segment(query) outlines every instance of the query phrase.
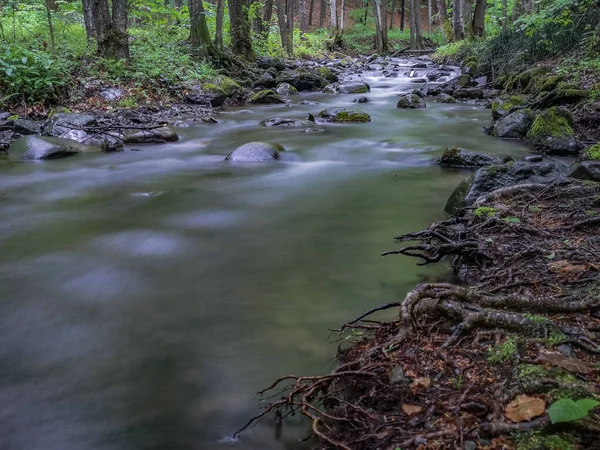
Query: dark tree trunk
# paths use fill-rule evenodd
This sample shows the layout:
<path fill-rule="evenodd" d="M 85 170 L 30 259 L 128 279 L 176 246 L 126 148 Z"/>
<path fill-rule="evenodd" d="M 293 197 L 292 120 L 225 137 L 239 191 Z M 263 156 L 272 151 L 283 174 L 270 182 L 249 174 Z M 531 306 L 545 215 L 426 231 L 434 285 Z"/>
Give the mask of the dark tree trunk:
<path fill-rule="evenodd" d="M 410 8 L 409 12 L 410 22 L 410 48 L 416 50 L 423 49 L 423 40 L 420 25 L 421 27 L 421 21 L 419 4 L 419 0 L 409 0 Z"/>
<path fill-rule="evenodd" d="M 314 0 L 310 0 L 309 12 L 308 25 L 311 26 L 313 25 L 313 20 L 314 4 Z"/>
<path fill-rule="evenodd" d="M 293 55 L 293 36 L 294 22 L 295 0 L 287 0 L 286 5 L 286 26 L 287 34 L 286 49 L 289 56 Z"/>
<path fill-rule="evenodd" d="M 98 54 L 102 57 L 109 59 L 129 59 L 129 45 L 127 29 L 128 19 L 128 9 L 127 0 L 113 0 L 112 5 L 112 17 L 109 9 L 108 0 L 91 0 L 91 14 L 93 21 L 98 50 Z"/>
<path fill-rule="evenodd" d="M 286 14 L 286 0 L 277 0 L 277 13 L 278 25 L 280 32 L 281 43 L 283 49 L 287 49 L 287 37 Z"/>
<path fill-rule="evenodd" d="M 252 18 L 251 16 L 252 30 L 255 35 L 261 35 L 263 30 L 262 15 L 257 13 L 258 9 L 253 5 L 257 3 L 255 0 L 250 0 L 248 7 L 249 11 L 253 12 Z"/>
<path fill-rule="evenodd" d="M 453 26 L 454 40 L 459 41 L 463 39 L 462 23 L 461 8 L 461 0 L 453 0 Z"/>
<path fill-rule="evenodd" d="M 485 16 L 487 5 L 487 0 L 476 0 L 475 9 L 474 9 L 472 25 L 473 32 L 475 36 L 481 37 L 485 37 Z"/>
<path fill-rule="evenodd" d="M 273 12 L 273 0 L 266 0 L 265 5 L 264 3 L 263 18 L 263 28 L 262 32 L 264 35 L 268 34 Z"/>
<path fill-rule="evenodd" d="M 302 33 L 304 33 L 308 31 L 308 17 L 307 4 L 307 0 L 299 0 L 299 26 Z"/>
<path fill-rule="evenodd" d="M 250 24 L 247 12 L 244 7 L 245 6 L 243 0 L 229 0 L 230 32 L 233 53 L 249 61 L 254 61 L 255 57 L 252 45 L 250 30 Z"/>
<path fill-rule="evenodd" d="M 174 7 L 178 10 L 181 9 L 182 5 L 182 0 L 174 0 L 173 5 L 174 3 Z"/>
<path fill-rule="evenodd" d="M 391 10 L 389 26 L 389 30 L 391 30 L 393 29 L 394 17 L 394 13 L 396 6 L 396 0 L 392 0 Z"/>
<path fill-rule="evenodd" d="M 82 0 L 83 13 L 84 21 L 88 43 L 94 40 L 96 36 L 95 27 L 95 23 L 93 15 L 93 9 L 92 0 Z"/>
<path fill-rule="evenodd" d="M 401 0 L 400 20 L 400 28 L 401 32 L 404 32 L 405 26 L 405 22 L 406 0 Z"/>
<path fill-rule="evenodd" d="M 217 0 L 216 20 L 215 29 L 215 35 L 214 42 L 216 47 L 219 51 L 223 49 L 223 22 L 224 16 L 225 0 Z"/>
<path fill-rule="evenodd" d="M 45 0 L 45 4 L 46 8 L 54 12 L 57 12 L 58 10 L 58 5 L 56 0 Z"/>
<path fill-rule="evenodd" d="M 56 8 L 56 2 L 52 0 L 46 0 L 45 2 L 47 17 L 49 31 L 51 44 L 51 51 L 53 55 L 55 52 L 55 39 L 53 22 L 52 15 L 52 3 L 54 4 L 54 8 Z"/>
<path fill-rule="evenodd" d="M 206 14 L 203 5 L 202 0 L 189 0 L 190 28 L 190 40 L 192 47 L 202 49 L 206 54 L 211 56 L 216 53 L 210 37 L 210 33 L 206 21 Z"/>
<path fill-rule="evenodd" d="M 388 52 L 389 48 L 388 40 L 387 35 L 387 19 L 386 15 L 387 7 L 383 5 L 383 0 L 372 0 L 373 4 L 373 10 L 375 18 L 376 32 L 376 49 L 379 54 L 384 54 Z"/>
<path fill-rule="evenodd" d="M 438 13 L 440 20 L 440 25 L 442 29 L 444 36 L 447 42 L 451 42 L 453 39 L 453 32 L 452 25 L 449 19 L 447 7 L 446 0 L 437 0 Z"/>
<path fill-rule="evenodd" d="M 326 4 L 326 0 L 321 0 L 320 5 L 320 9 L 319 26 L 320 28 L 324 28 L 325 24 L 327 9 Z"/>

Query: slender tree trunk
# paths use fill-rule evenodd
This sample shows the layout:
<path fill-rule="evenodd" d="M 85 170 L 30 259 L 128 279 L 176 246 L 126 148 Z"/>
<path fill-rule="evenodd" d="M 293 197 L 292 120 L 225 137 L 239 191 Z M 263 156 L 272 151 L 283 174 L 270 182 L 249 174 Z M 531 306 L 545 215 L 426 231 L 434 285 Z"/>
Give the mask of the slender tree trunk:
<path fill-rule="evenodd" d="M 389 28 L 387 29 L 392 30 L 393 28 L 394 16 L 394 12 L 396 8 L 396 0 L 392 0 L 391 11 L 390 17 Z"/>
<path fill-rule="evenodd" d="M 472 37 L 474 34 L 472 27 L 473 8 L 472 7 L 471 0 L 461 0 L 461 17 L 462 23 L 463 37 L 467 36 Z"/>
<path fill-rule="evenodd" d="M 224 45 L 223 42 L 223 25 L 225 4 L 225 0 L 217 0 L 217 5 L 215 22 L 215 34 L 214 43 L 216 48 L 220 51 L 222 50 Z"/>
<path fill-rule="evenodd" d="M 192 47 L 203 49 L 206 54 L 211 56 L 215 54 L 216 52 L 210 37 L 210 33 L 206 21 L 206 13 L 203 5 L 202 0 L 189 0 L 190 26 L 190 40 Z"/>
<path fill-rule="evenodd" d="M 57 12 L 58 10 L 58 5 L 56 0 L 45 0 L 46 8 L 52 10 L 50 11 Z"/>
<path fill-rule="evenodd" d="M 293 55 L 293 38 L 294 20 L 295 0 L 287 0 L 286 9 L 286 16 L 287 44 L 287 52 L 289 56 Z"/>
<path fill-rule="evenodd" d="M 84 21 L 88 43 L 94 40 L 96 36 L 95 27 L 95 23 L 93 15 L 93 11 L 92 0 L 82 0 L 83 13 Z"/>
<path fill-rule="evenodd" d="M 387 36 L 387 21 L 386 12 L 387 8 L 383 4 L 383 0 L 372 0 L 373 4 L 373 8 L 375 20 L 376 30 L 376 49 L 379 54 L 386 54 L 389 50 L 389 46 Z"/>
<path fill-rule="evenodd" d="M 449 19 L 446 0 L 437 0 L 438 13 L 440 20 L 440 25 L 445 38 L 447 42 L 451 42 L 453 39 L 453 31 L 452 24 Z"/>
<path fill-rule="evenodd" d="M 473 32 L 475 36 L 481 37 L 485 37 L 485 16 L 487 5 L 487 0 L 476 0 L 475 9 L 474 9 L 472 25 Z"/>
<path fill-rule="evenodd" d="M 46 0 L 45 2 L 48 25 L 48 26 L 50 37 L 51 49 L 51 53 L 54 54 L 56 49 L 55 48 L 55 39 L 53 22 L 52 17 L 52 9 L 50 3 L 54 0 Z M 54 2 L 54 7 L 56 7 L 56 2 Z"/>
<path fill-rule="evenodd" d="M 338 26 L 337 5 L 337 0 L 330 0 L 330 18 L 332 34 L 336 33 L 339 27 Z"/>
<path fill-rule="evenodd" d="M 304 33 L 308 31 L 308 26 L 309 24 L 307 6 L 307 0 L 299 0 L 299 26 L 302 33 Z"/>
<path fill-rule="evenodd" d="M 280 36 L 281 40 L 282 48 L 287 50 L 287 37 L 286 14 L 286 0 L 277 0 L 277 11 L 278 25 L 280 32 Z"/>
<path fill-rule="evenodd" d="M 90 4 L 91 8 L 91 16 L 93 20 L 98 53 L 102 57 L 109 59 L 129 59 L 129 46 L 127 29 L 128 21 L 128 13 L 127 0 L 113 0 L 112 5 L 112 17 L 109 9 L 108 0 L 91 0 Z"/>
<path fill-rule="evenodd" d="M 404 32 L 405 28 L 406 7 L 406 0 L 401 0 L 400 22 L 400 28 L 401 32 Z"/>
<path fill-rule="evenodd" d="M 264 6 L 263 13 L 263 17 L 262 21 L 263 25 L 262 33 L 266 39 L 272 19 L 273 9 L 273 0 L 266 0 Z"/>
<path fill-rule="evenodd" d="M 428 0 L 428 34 L 429 38 L 431 38 L 432 30 L 432 0 Z"/>
<path fill-rule="evenodd" d="M 507 0 L 502 0 L 502 26 L 503 30 L 506 30 L 508 26 L 508 9 Z"/>
<path fill-rule="evenodd" d="M 309 12 L 308 23 L 309 27 L 313 25 L 313 18 L 314 4 L 314 0 L 310 0 L 309 8 Z"/>
<path fill-rule="evenodd" d="M 462 23 L 461 8 L 460 9 L 462 0 L 453 0 L 453 24 L 454 40 L 459 41 L 463 39 Z"/>
<path fill-rule="evenodd" d="M 341 32 L 340 37 L 341 39 L 341 33 L 342 35 L 344 31 L 345 15 L 345 0 L 341 0 L 340 22 L 340 26 L 339 28 Z"/>
<path fill-rule="evenodd" d="M 250 30 L 250 24 L 247 12 L 244 7 L 244 0 L 228 0 L 230 23 L 230 31 L 232 47 L 233 52 L 247 61 L 254 61 L 255 57 L 252 45 Z"/>
<path fill-rule="evenodd" d="M 320 5 L 319 28 L 324 28 L 325 24 L 327 9 L 326 4 L 326 0 L 321 0 Z"/>

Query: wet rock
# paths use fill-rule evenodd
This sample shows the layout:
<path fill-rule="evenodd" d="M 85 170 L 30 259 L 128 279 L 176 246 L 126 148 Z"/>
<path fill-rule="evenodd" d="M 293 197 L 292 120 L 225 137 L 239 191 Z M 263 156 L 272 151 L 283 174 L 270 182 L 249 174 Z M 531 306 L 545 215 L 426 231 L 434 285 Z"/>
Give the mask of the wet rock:
<path fill-rule="evenodd" d="M 41 160 L 60 159 L 79 154 L 81 152 L 76 141 L 70 141 L 66 139 L 51 137 L 25 136 L 12 143 L 8 149 L 9 158 L 13 160 Z"/>
<path fill-rule="evenodd" d="M 282 118 L 276 117 L 274 118 L 270 118 L 261 122 L 261 125 L 269 127 L 303 127 L 311 125 L 312 123 L 311 121 L 307 120 L 291 118 Z"/>
<path fill-rule="evenodd" d="M 423 93 L 421 89 L 413 89 L 411 93 L 415 95 L 416 95 L 421 98 L 425 98 L 425 94 Z"/>
<path fill-rule="evenodd" d="M 289 98 L 292 95 L 296 95 L 298 94 L 298 90 L 293 86 L 288 83 L 281 83 L 277 86 L 276 93 L 285 98 Z"/>
<path fill-rule="evenodd" d="M 284 151 L 283 147 L 279 145 L 263 142 L 250 142 L 237 148 L 225 158 L 227 160 L 245 162 L 259 162 L 274 161 L 278 159 L 281 151 Z"/>
<path fill-rule="evenodd" d="M 112 88 L 107 88 L 100 91 L 99 94 L 100 96 L 109 101 L 113 101 L 117 100 L 123 96 L 125 92 L 121 89 L 114 87 L 110 87 Z"/>
<path fill-rule="evenodd" d="M 319 102 L 307 100 L 305 100 L 301 102 L 300 105 L 306 105 L 313 106 L 318 105 L 321 103 Z"/>
<path fill-rule="evenodd" d="M 95 116 L 84 114 L 77 114 L 57 113 L 48 121 L 47 121 L 42 133 L 45 135 L 70 139 L 81 142 L 89 137 L 90 135 L 84 128 L 92 128 L 98 126 L 98 122 Z"/>
<path fill-rule="evenodd" d="M 422 108 L 426 107 L 424 100 L 420 97 L 414 94 L 410 93 L 411 94 L 405 94 L 401 95 L 397 103 L 397 108 L 411 109 Z"/>
<path fill-rule="evenodd" d="M 368 103 L 369 101 L 369 99 L 367 97 L 363 96 L 356 98 L 352 101 L 355 103 Z"/>
<path fill-rule="evenodd" d="M 411 380 L 406 375 L 402 367 L 401 366 L 397 366 L 391 371 L 390 376 L 390 380 L 389 380 L 391 384 L 404 383 L 410 383 Z"/>
<path fill-rule="evenodd" d="M 473 86 L 476 84 L 473 80 L 471 76 L 467 74 L 462 74 L 451 80 L 456 86 L 465 87 Z"/>
<path fill-rule="evenodd" d="M 337 107 L 336 107 L 323 110 L 319 113 L 319 117 L 328 121 L 336 123 L 361 123 L 370 122 L 371 120 L 370 116 L 365 112 L 360 110 L 349 108 Z"/>
<path fill-rule="evenodd" d="M 544 158 L 544 156 L 542 155 L 531 155 L 524 157 L 524 161 L 531 162 L 542 162 Z"/>
<path fill-rule="evenodd" d="M 416 63 L 411 66 L 411 68 L 416 69 L 426 69 L 428 67 L 426 63 Z"/>
<path fill-rule="evenodd" d="M 448 147 L 443 153 L 441 158 L 436 162 L 442 166 L 453 167 L 481 167 L 502 164 L 505 160 L 499 157 L 490 155 L 483 153 L 471 151 L 463 148 L 455 147 Z"/>
<path fill-rule="evenodd" d="M 328 83 L 325 79 L 320 76 L 303 69 L 291 70 L 286 69 L 278 74 L 277 79 L 278 84 L 281 83 L 287 83 L 293 86 L 299 91 L 308 91 L 320 89 L 326 86 Z"/>
<path fill-rule="evenodd" d="M 267 89 L 272 89 L 272 88 L 276 87 L 277 83 L 276 82 L 275 76 L 269 72 L 265 72 L 253 85 L 255 87 L 261 87 Z"/>
<path fill-rule="evenodd" d="M 550 154 L 559 155 L 576 155 L 583 146 L 575 139 L 573 127 L 574 122 L 573 117 L 569 111 L 562 107 L 552 107 L 538 115 L 531 127 L 526 137 L 526 141 L 537 150 Z"/>
<path fill-rule="evenodd" d="M 272 68 L 276 69 L 278 71 L 283 71 L 285 68 L 285 63 L 281 58 L 275 57 L 264 56 L 257 59 L 256 63 L 259 68 L 267 69 Z"/>
<path fill-rule="evenodd" d="M 41 128 L 40 124 L 31 120 L 25 119 L 17 119 L 14 123 L 13 128 L 14 132 L 23 135 L 32 135 L 41 133 Z"/>
<path fill-rule="evenodd" d="M 483 167 L 459 184 L 459 185 L 451 195 L 444 210 L 450 214 L 454 214 L 461 209 L 472 204 L 480 197 L 500 188 L 526 183 L 547 184 L 555 182 L 566 175 L 567 166 L 553 163 L 530 164 L 523 162 L 514 162 Z"/>
<path fill-rule="evenodd" d="M 314 133 L 321 133 L 325 131 L 324 129 L 318 128 L 307 128 L 304 132 L 309 134 Z"/>
<path fill-rule="evenodd" d="M 265 104 L 280 104 L 285 102 L 277 93 L 270 89 L 264 90 L 256 93 L 251 96 L 248 103 Z"/>
<path fill-rule="evenodd" d="M 506 97 L 507 96 L 497 98 L 493 101 L 491 106 L 492 110 L 492 116 L 494 120 L 498 120 L 510 113 L 511 109 L 518 106 L 523 106 L 527 104 L 527 100 L 525 96 L 514 96 Z"/>
<path fill-rule="evenodd" d="M 328 86 L 324 90 L 325 92 L 347 94 L 359 94 L 366 93 L 370 91 L 370 87 L 368 83 L 362 82 L 350 82 L 346 83 L 335 83 Z"/>
<path fill-rule="evenodd" d="M 220 107 L 227 99 L 243 92 L 243 89 L 240 84 L 228 77 L 224 76 L 220 76 L 210 83 L 205 83 L 201 86 L 196 86 L 185 92 L 185 100 L 190 103 L 197 104 L 209 105 L 213 107 Z"/>
<path fill-rule="evenodd" d="M 521 109 L 505 116 L 495 123 L 491 134 L 499 138 L 514 139 L 521 139 L 525 137 L 529 131 L 535 119 L 535 113 L 529 109 Z"/>
<path fill-rule="evenodd" d="M 8 112 L 0 112 L 0 120 L 2 120 L 2 121 L 7 119 L 12 115 Z"/>
<path fill-rule="evenodd" d="M 448 94 L 442 93 L 441 93 L 436 97 L 436 101 L 439 103 L 445 103 L 449 104 L 452 103 L 456 103 L 457 101 L 454 97 Z"/>
<path fill-rule="evenodd" d="M 167 127 L 161 127 L 147 130 L 131 130 L 125 134 L 123 141 L 127 144 L 134 144 L 157 143 L 172 142 L 177 141 L 179 137 L 174 131 Z"/>
<path fill-rule="evenodd" d="M 460 99 L 484 99 L 484 93 L 483 89 L 476 87 L 472 87 L 470 88 L 459 88 L 454 90 L 452 94 L 455 98 Z"/>
<path fill-rule="evenodd" d="M 339 81 L 338 77 L 330 68 L 326 67 L 320 67 L 316 69 L 316 73 L 328 82 L 330 83 L 334 83 Z"/>
<path fill-rule="evenodd" d="M 568 177 L 583 180 L 600 181 L 600 162 L 592 161 L 583 161 L 579 163 L 574 165 L 568 175 Z"/>
<path fill-rule="evenodd" d="M 121 152 L 124 150 L 123 146 L 123 142 L 119 140 L 112 140 L 107 139 L 103 140 L 100 146 L 102 152 L 105 153 L 110 153 Z"/>
<path fill-rule="evenodd" d="M 450 72 L 440 71 L 436 71 L 432 72 L 429 72 L 426 76 L 427 80 L 430 81 L 434 82 L 438 80 L 443 77 L 447 77 L 450 76 Z"/>

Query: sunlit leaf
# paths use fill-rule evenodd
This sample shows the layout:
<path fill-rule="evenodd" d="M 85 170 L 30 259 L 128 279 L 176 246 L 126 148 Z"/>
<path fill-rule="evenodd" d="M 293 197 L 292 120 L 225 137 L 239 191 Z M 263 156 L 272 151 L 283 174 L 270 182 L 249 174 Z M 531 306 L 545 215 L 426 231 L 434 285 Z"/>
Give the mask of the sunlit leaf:
<path fill-rule="evenodd" d="M 519 395 L 507 406 L 505 414 L 507 418 L 514 422 L 528 421 L 535 417 L 542 415 L 545 411 L 545 407 L 546 405 L 544 400 L 540 398 L 527 396 L 528 395 Z"/>

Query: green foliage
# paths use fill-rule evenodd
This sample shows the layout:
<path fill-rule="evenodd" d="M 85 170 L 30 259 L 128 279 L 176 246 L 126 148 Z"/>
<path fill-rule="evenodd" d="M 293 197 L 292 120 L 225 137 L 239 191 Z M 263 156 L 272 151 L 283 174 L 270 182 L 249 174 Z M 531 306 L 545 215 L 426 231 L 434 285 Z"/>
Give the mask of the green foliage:
<path fill-rule="evenodd" d="M 573 134 L 573 129 L 569 120 L 564 115 L 560 114 L 558 108 L 554 107 L 545 111 L 536 118 L 527 136 L 528 139 L 543 139 L 547 137 L 553 137 L 558 138 L 563 137 L 567 137 Z"/>
<path fill-rule="evenodd" d="M 547 432 L 535 431 L 537 432 L 530 432 L 516 435 L 517 450 L 573 450 L 575 447 L 571 438 L 567 436 L 558 434 L 547 434 Z"/>
<path fill-rule="evenodd" d="M 587 157 L 591 160 L 598 161 L 600 160 L 600 144 L 595 144 L 586 150 Z"/>
<path fill-rule="evenodd" d="M 487 361 L 491 364 L 498 364 L 511 361 L 516 357 L 518 350 L 517 348 L 518 344 L 517 340 L 514 338 L 508 338 L 501 344 L 490 349 L 490 354 Z"/>
<path fill-rule="evenodd" d="M 565 398 L 556 401 L 549 407 L 548 412 L 549 417 L 552 423 L 571 422 L 587 417 L 592 409 L 600 405 L 600 403 L 594 399 L 590 398 L 586 398 L 575 401 L 569 398 Z"/>
<path fill-rule="evenodd" d="M 67 83 L 68 64 L 52 57 L 47 52 L 30 50 L 20 45 L 2 44 L 0 48 L 0 91 L 9 94 L 17 94 L 29 102 L 43 101 L 55 98 L 59 92 Z"/>
<path fill-rule="evenodd" d="M 496 209 L 492 207 L 482 206 L 483 207 L 479 207 L 474 211 L 474 215 L 478 217 L 484 217 L 486 218 L 491 217 L 497 213 Z"/>

